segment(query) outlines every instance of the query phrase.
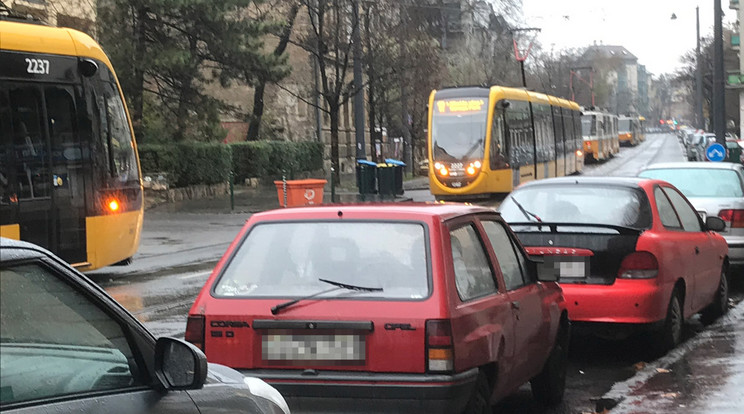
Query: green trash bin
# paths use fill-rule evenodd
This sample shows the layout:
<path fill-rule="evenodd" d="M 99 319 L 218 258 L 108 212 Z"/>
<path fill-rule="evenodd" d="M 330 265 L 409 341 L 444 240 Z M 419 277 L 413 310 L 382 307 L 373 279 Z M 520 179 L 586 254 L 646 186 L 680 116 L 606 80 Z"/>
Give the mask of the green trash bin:
<path fill-rule="evenodd" d="M 395 183 L 395 167 L 391 164 L 385 163 L 381 163 L 377 165 L 378 192 L 382 196 L 395 196 L 396 192 Z"/>
<path fill-rule="evenodd" d="M 377 164 L 368 160 L 360 159 L 357 161 L 356 172 L 357 186 L 360 194 L 374 194 L 377 192 L 376 187 Z"/>
<path fill-rule="evenodd" d="M 394 179 L 395 191 L 394 189 L 396 195 L 404 195 L 403 182 L 403 172 L 406 165 L 405 163 L 399 160 L 393 159 L 385 159 L 385 161 L 388 165 L 392 165 L 395 175 Z"/>

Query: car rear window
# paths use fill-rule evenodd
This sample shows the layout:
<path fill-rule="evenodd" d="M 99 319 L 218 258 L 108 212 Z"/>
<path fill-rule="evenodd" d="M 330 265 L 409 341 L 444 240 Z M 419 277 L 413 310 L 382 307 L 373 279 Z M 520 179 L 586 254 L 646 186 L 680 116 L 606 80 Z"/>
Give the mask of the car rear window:
<path fill-rule="evenodd" d="M 263 223 L 252 228 L 214 287 L 213 294 L 218 297 L 298 297 L 334 288 L 318 279 L 324 279 L 345 284 L 373 288 L 382 288 L 382 291 L 369 292 L 340 289 L 327 293 L 322 297 L 368 298 L 421 300 L 429 295 L 429 283 L 425 226 L 419 223 L 395 222 L 297 222 Z"/>
<path fill-rule="evenodd" d="M 743 197 L 744 195 L 741 182 L 738 173 L 733 170 L 719 169 L 691 168 L 687 169 L 683 168 L 663 168 L 646 170 L 640 173 L 640 177 L 652 178 L 667 181 L 676 187 L 687 197 L 710 197 L 714 198 L 719 197 Z"/>
<path fill-rule="evenodd" d="M 543 221 L 551 223 L 604 224 L 642 229 L 651 226 L 651 210 L 645 194 L 640 190 L 630 188 L 595 185 L 569 185 L 540 185 L 523 188 L 515 191 L 503 202 L 499 209 L 504 219 L 510 223 L 519 223 Z"/>

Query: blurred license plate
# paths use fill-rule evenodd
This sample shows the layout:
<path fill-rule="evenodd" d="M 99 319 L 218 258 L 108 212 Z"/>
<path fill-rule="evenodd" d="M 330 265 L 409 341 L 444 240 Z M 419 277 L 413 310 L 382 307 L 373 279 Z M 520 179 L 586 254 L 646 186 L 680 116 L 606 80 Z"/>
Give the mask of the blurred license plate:
<path fill-rule="evenodd" d="M 561 278 L 582 278 L 586 277 L 589 273 L 588 268 L 588 261 L 583 258 L 575 258 L 572 260 L 561 260 L 559 263 L 559 270 Z"/>
<path fill-rule="evenodd" d="M 365 358 L 365 336 L 350 334 L 325 335 L 279 334 L 269 334 L 262 336 L 262 356 L 264 360 L 273 361 L 330 361 L 363 362 Z"/>

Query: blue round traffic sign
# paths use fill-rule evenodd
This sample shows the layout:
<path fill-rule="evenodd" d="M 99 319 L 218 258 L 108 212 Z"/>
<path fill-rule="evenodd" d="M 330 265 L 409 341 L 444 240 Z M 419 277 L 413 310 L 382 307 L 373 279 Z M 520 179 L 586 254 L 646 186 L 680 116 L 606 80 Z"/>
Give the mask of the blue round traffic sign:
<path fill-rule="evenodd" d="M 716 143 L 711 143 L 706 149 L 705 153 L 706 157 L 709 161 L 718 162 L 723 161 L 725 157 L 726 151 L 722 144 Z"/>

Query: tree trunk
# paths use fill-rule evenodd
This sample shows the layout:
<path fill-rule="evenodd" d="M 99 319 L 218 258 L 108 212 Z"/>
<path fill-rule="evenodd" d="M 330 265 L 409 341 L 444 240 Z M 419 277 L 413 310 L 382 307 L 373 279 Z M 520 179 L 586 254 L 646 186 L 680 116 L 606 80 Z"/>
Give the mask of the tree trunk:
<path fill-rule="evenodd" d="M 175 135 L 176 141 L 181 141 L 185 138 L 188 125 L 188 108 L 187 101 L 191 98 L 192 92 L 191 90 L 193 81 L 193 76 L 186 74 L 182 80 L 179 92 L 177 115 L 177 129 Z M 194 62 L 197 58 L 197 41 L 195 37 L 189 37 L 190 46 L 191 66 L 194 67 L 195 72 L 197 69 L 197 64 Z"/>
<path fill-rule="evenodd" d="M 252 114 L 250 118 L 249 126 L 246 138 L 247 141 L 252 141 L 260 138 L 260 126 L 264 110 L 264 94 L 267 81 L 265 77 L 260 77 L 255 90 L 254 99 L 254 104 Z M 279 38 L 279 42 L 273 52 L 274 56 L 280 56 L 285 52 L 292 33 L 293 24 L 299 10 L 299 3 L 294 3 L 289 11 L 286 24 L 283 28 Z"/>

